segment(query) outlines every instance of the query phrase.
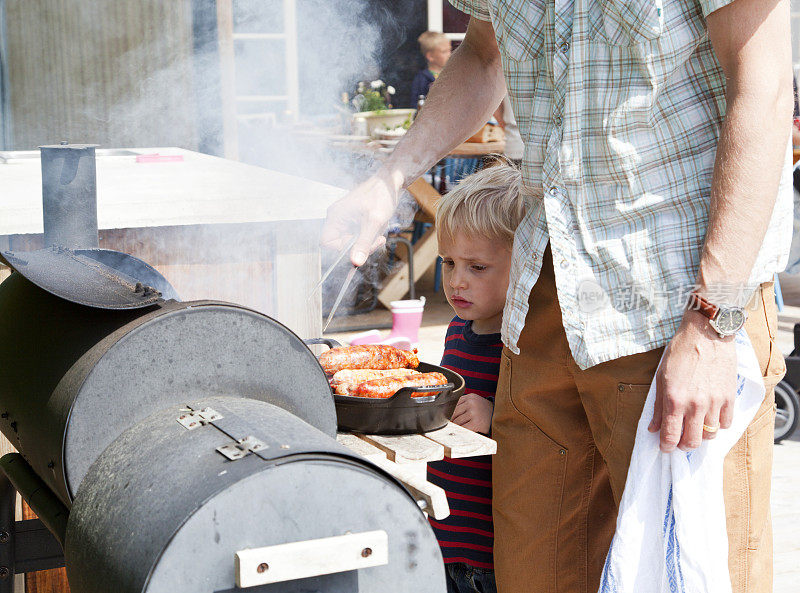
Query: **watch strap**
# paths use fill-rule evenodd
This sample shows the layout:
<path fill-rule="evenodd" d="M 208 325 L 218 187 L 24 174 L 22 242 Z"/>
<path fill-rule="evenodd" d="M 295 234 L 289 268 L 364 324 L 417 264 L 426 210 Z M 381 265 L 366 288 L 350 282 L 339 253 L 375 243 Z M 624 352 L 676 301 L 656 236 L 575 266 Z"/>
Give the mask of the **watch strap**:
<path fill-rule="evenodd" d="M 714 320 L 720 308 L 695 292 L 691 292 L 687 306 L 691 310 L 697 310 L 709 319 Z"/>

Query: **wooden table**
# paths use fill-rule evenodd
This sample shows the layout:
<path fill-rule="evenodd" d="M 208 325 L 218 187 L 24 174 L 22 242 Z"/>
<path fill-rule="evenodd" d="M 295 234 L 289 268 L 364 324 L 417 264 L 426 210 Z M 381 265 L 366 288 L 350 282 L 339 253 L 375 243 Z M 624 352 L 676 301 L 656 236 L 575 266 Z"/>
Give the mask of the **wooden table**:
<path fill-rule="evenodd" d="M 445 492 L 439 487 L 427 481 L 427 462 L 441 460 L 446 456 L 450 458 L 461 458 L 496 454 L 496 441 L 450 422 L 444 428 L 422 434 L 395 436 L 366 435 L 351 433 L 338 433 L 337 440 L 342 444 L 388 472 L 404 484 L 415 498 L 422 509 L 435 519 L 441 520 L 447 517 L 450 513 Z"/>
<path fill-rule="evenodd" d="M 216 299 L 247 305 L 279 320 L 303 337 L 318 337 L 321 332 L 321 306 L 319 294 L 311 295 L 320 273 L 319 233 L 329 205 L 344 194 L 344 190 L 253 166 L 176 148 L 144 148 L 97 152 L 98 219 L 101 247 L 119 250 L 142 258 L 161 272 L 185 300 Z M 40 162 L 36 153 L 0 153 L 0 183 L 3 198 L 0 202 L 0 249 L 29 250 L 42 247 L 42 203 Z M 180 162 L 138 163 L 135 156 L 156 153 L 182 158 Z"/>

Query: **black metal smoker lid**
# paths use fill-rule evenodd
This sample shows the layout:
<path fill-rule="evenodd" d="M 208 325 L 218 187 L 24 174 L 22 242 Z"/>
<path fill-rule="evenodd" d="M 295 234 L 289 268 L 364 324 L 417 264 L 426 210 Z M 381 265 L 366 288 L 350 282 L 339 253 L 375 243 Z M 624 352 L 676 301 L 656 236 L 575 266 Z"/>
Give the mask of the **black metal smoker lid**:
<path fill-rule="evenodd" d="M 313 591 L 382 591 L 424 593 L 445 591 L 443 565 L 433 533 L 414 500 L 395 480 L 289 412 L 264 402 L 221 396 L 185 400 L 193 410 L 210 408 L 222 417 L 192 429 L 176 421 L 186 410 L 177 404 L 150 415 L 119 435 L 90 467 L 71 508 L 65 548 L 69 578 L 73 590 L 85 593 L 226 592 L 245 591 L 234 586 L 234 556 L 238 550 L 382 529 L 388 535 L 389 563 L 383 566 L 308 579 L 257 586 L 247 591 L 293 593 Z M 263 447 L 234 460 L 220 453 L 218 449 L 247 436 L 258 440 Z"/>
<path fill-rule="evenodd" d="M 0 259 L 25 278 L 44 290 L 68 301 L 87 306 L 104 309 L 132 309 L 150 306 L 162 299 L 162 294 L 157 290 L 92 258 L 65 248 L 55 246 L 48 248 L 26 252 L 0 251 Z"/>

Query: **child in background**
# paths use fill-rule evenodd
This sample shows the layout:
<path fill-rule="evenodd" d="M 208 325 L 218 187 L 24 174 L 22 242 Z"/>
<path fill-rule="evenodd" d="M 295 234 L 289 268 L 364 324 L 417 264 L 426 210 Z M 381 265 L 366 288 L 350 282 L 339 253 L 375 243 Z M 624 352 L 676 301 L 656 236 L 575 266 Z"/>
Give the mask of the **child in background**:
<path fill-rule="evenodd" d="M 496 164 L 467 177 L 440 200 L 436 218 L 436 228 L 442 265 L 443 285 L 446 298 L 456 313 L 448 328 L 441 365 L 460 373 L 465 379 L 466 393 L 457 404 L 451 421 L 472 430 L 486 434 L 490 432 L 502 347 L 500 332 L 508 282 L 514 233 L 524 214 L 526 196 L 519 170 L 504 159 Z M 491 455 L 465 459 L 446 459 L 428 464 L 428 480 L 446 490 L 451 515 L 443 521 L 430 520 L 441 548 L 446 567 L 448 593 L 496 593 L 493 566 L 493 529 L 491 499 Z"/>
<path fill-rule="evenodd" d="M 451 42 L 443 33 L 427 31 L 419 36 L 418 40 L 422 54 L 427 62 L 427 68 L 419 71 L 413 80 L 410 101 L 410 108 L 417 108 L 420 97 L 427 96 L 430 86 L 436 79 L 451 55 Z"/>

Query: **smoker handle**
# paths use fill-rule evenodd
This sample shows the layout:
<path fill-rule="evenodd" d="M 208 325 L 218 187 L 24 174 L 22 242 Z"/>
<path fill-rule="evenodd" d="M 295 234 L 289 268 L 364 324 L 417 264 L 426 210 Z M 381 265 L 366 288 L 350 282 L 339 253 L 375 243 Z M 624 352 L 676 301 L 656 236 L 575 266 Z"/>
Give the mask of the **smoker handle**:
<path fill-rule="evenodd" d="M 63 548 L 69 511 L 34 471 L 19 453 L 9 453 L 0 458 L 0 468 L 21 496 L 56 538 Z"/>
<path fill-rule="evenodd" d="M 314 338 L 312 339 L 306 339 L 302 341 L 307 345 L 319 345 L 317 344 L 327 345 L 329 348 L 340 347 L 343 345 L 337 341 L 333 339 L 323 338 Z"/>
<path fill-rule="evenodd" d="M 447 396 L 456 386 L 450 382 L 443 385 L 439 385 L 419 387 L 410 386 L 401 388 L 392 396 L 388 400 L 406 403 L 408 402 L 420 404 L 435 402 L 438 398 Z M 431 393 L 431 396 L 412 397 L 412 393 Z"/>

